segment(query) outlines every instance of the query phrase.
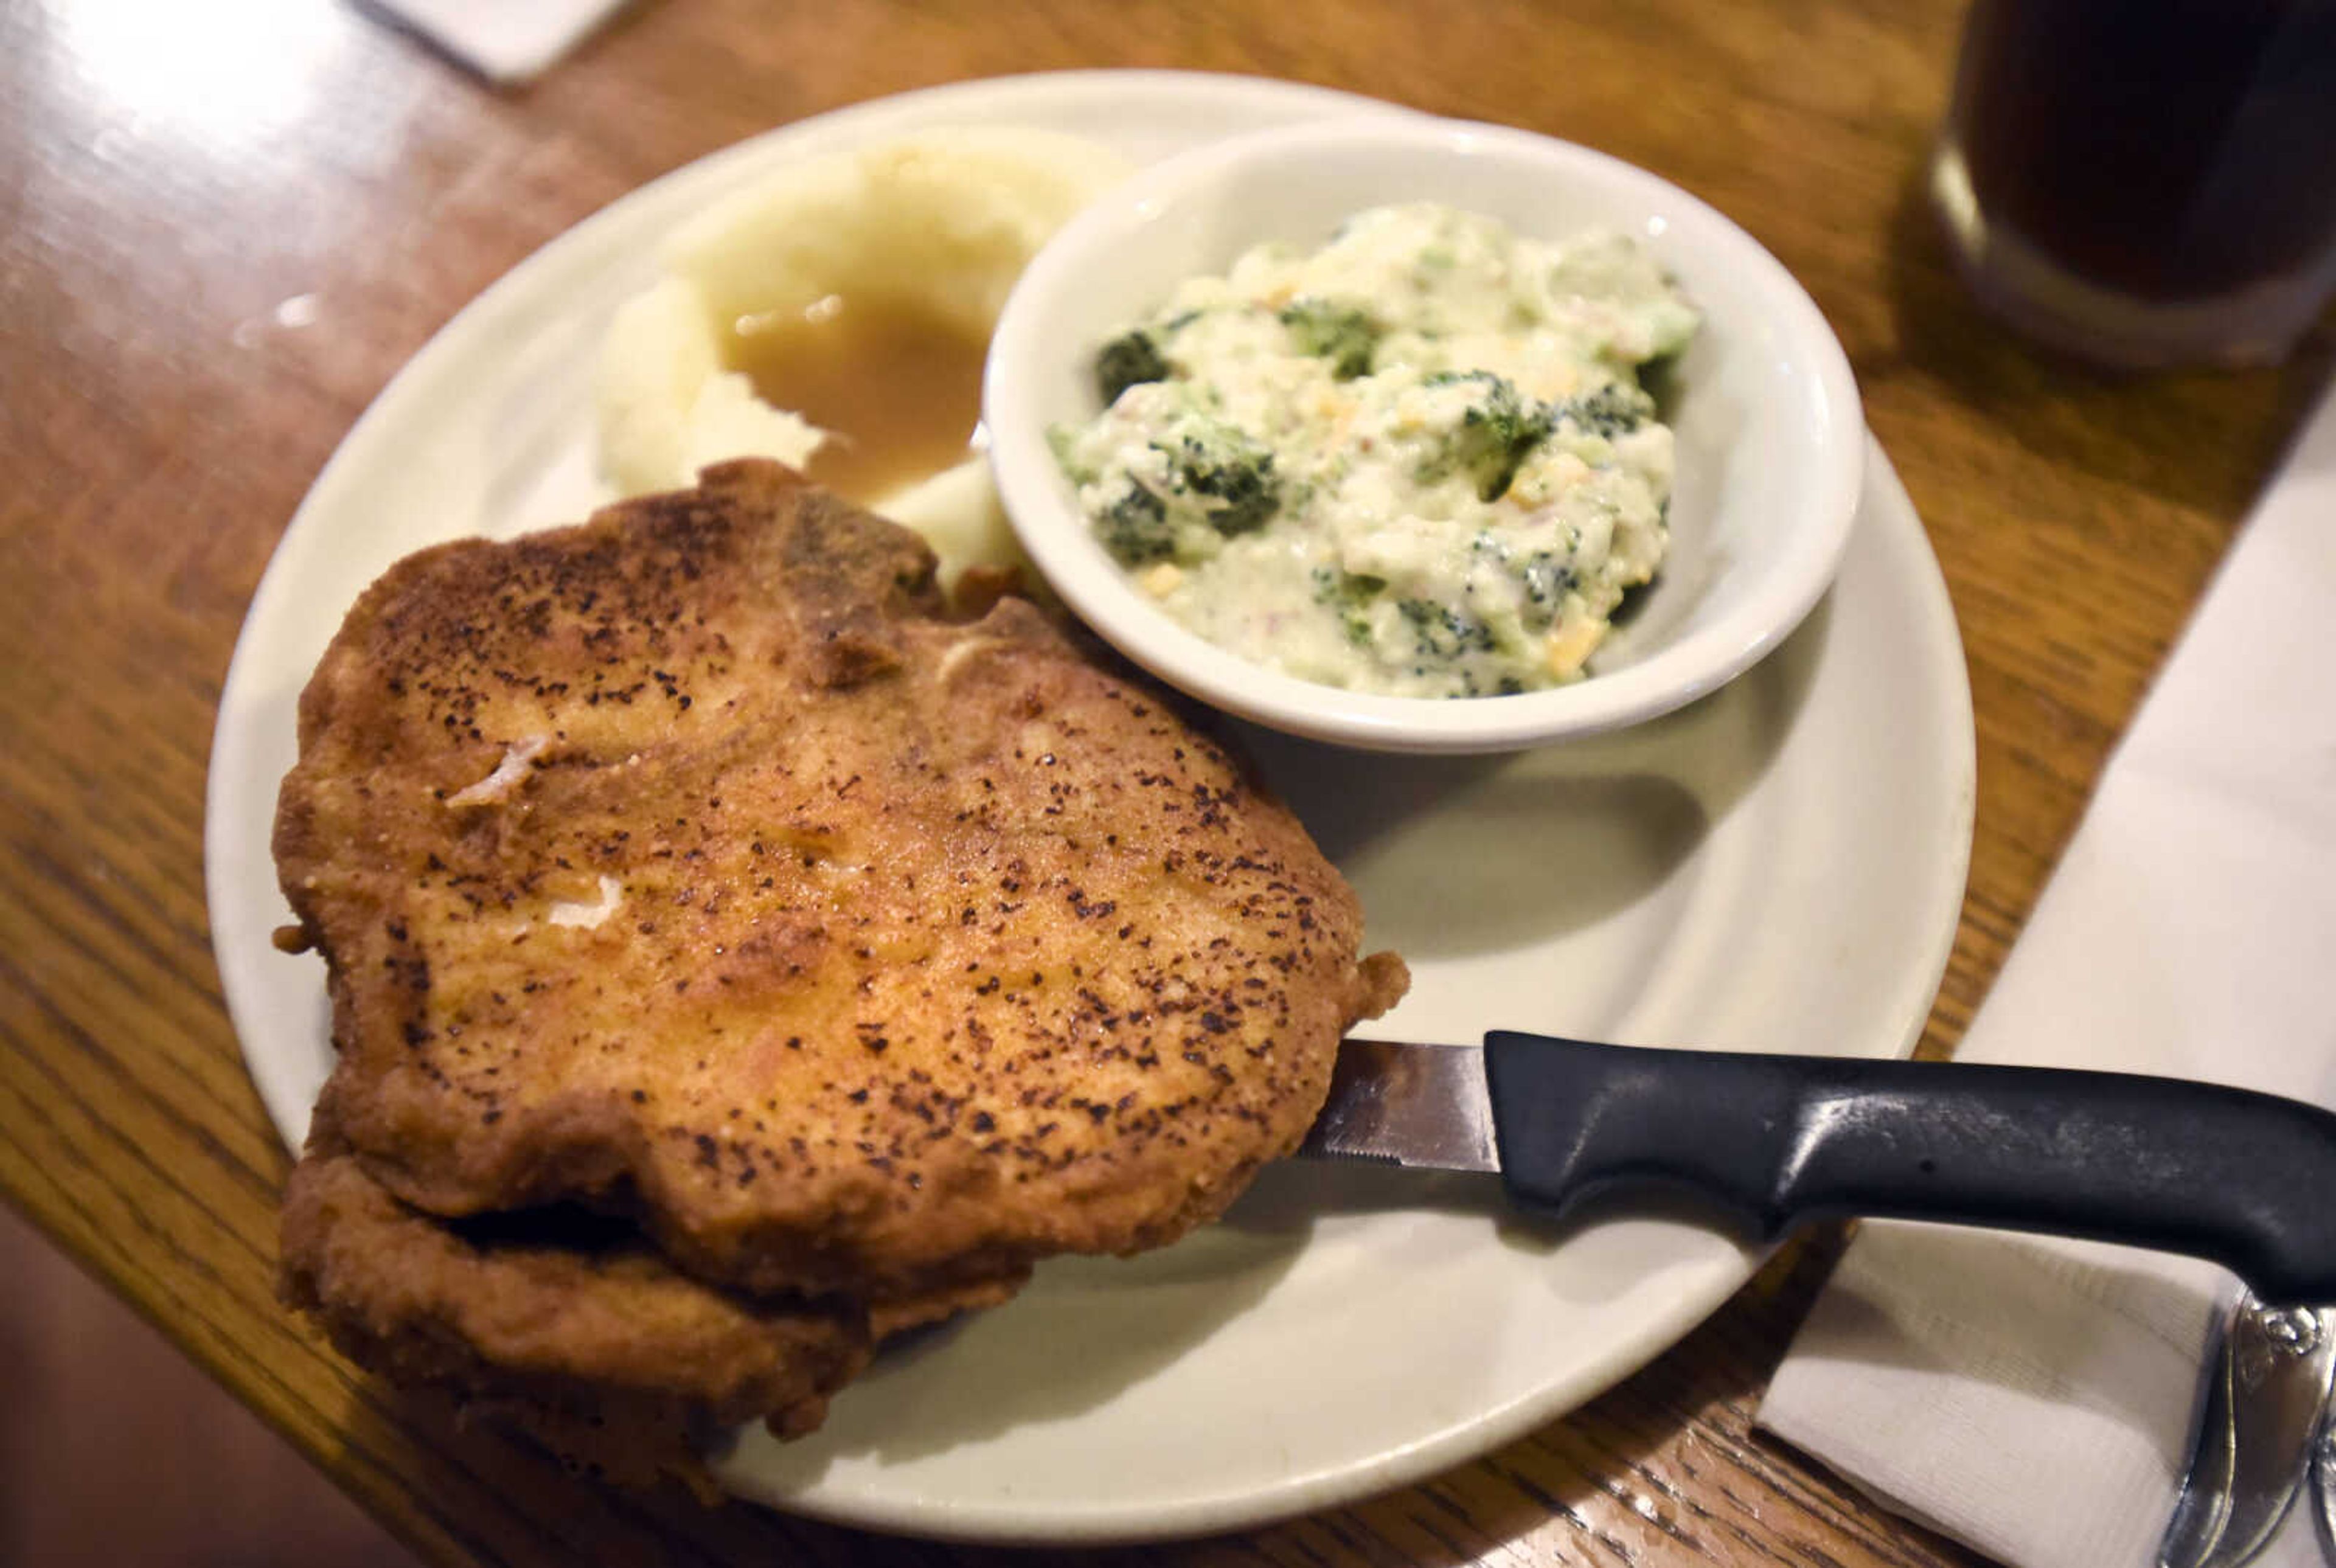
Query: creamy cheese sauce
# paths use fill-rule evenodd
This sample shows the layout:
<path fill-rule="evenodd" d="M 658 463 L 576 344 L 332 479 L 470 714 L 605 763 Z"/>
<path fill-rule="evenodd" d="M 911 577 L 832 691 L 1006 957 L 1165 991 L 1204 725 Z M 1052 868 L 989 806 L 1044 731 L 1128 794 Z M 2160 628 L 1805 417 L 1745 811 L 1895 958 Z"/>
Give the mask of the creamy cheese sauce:
<path fill-rule="evenodd" d="M 1153 317 L 1104 347 L 1096 364 L 1105 412 L 1085 426 L 1052 432 L 1056 452 L 1100 539 L 1167 613 L 1208 639 L 1255 662 L 1306 679 L 1362 691 L 1429 697 L 1485 696 L 1541 688 L 1577 678 L 1626 591 L 1655 576 L 1667 545 L 1673 439 L 1639 381 L 1641 368 L 1684 348 L 1699 317 L 1650 258 L 1627 236 L 1596 232 L 1553 243 L 1520 238 L 1489 218 L 1414 204 L 1358 213 L 1317 252 L 1269 244 L 1241 256 L 1227 277 L 1188 279 Z"/>

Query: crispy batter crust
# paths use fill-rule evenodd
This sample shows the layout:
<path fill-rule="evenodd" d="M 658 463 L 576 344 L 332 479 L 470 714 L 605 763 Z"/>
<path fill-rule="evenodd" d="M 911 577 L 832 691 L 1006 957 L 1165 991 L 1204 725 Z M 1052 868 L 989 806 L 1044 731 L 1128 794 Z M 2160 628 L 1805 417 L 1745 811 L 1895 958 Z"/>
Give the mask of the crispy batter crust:
<path fill-rule="evenodd" d="M 716 1291 L 680 1275 L 645 1244 L 585 1252 L 554 1232 L 532 1239 L 512 1232 L 482 1244 L 398 1203 L 346 1154 L 312 1154 L 297 1166 L 287 1186 L 283 1231 L 283 1287 L 287 1300 L 316 1315 L 346 1354 L 402 1384 L 442 1388 L 473 1406 L 517 1416 L 558 1451 L 582 1456 L 604 1470 L 616 1456 L 630 1456 L 628 1480 L 643 1481 L 661 1470 L 693 1478 L 699 1436 L 757 1417 L 791 1435 L 818 1427 L 829 1395 L 863 1368 L 873 1347 L 867 1311 L 848 1301 L 768 1308 Z M 621 1433 L 607 1454 L 589 1452 L 586 1436 L 614 1422 Z"/>
<path fill-rule="evenodd" d="M 1006 599 L 971 625 L 945 619 L 922 543 L 761 462 L 709 469 L 699 490 L 620 505 L 568 531 L 429 550 L 394 567 L 355 608 L 301 699 L 299 764 L 284 783 L 275 840 L 281 880 L 307 937 L 328 959 L 339 1061 L 324 1104 L 370 1174 L 407 1203 L 446 1216 L 587 1196 L 624 1203 L 685 1269 L 755 1293 L 841 1291 L 880 1300 L 1000 1276 L 1053 1251 L 1130 1251 L 1166 1242 L 1223 1209 L 1261 1162 L 1292 1150 L 1320 1105 L 1338 1037 L 1401 994 L 1399 962 L 1360 959 L 1358 903 L 1291 815 L 1144 684 L 1099 668 L 1027 602 Z"/>
<path fill-rule="evenodd" d="M 582 1243 L 576 1216 L 507 1214 L 469 1223 L 434 1219 L 399 1203 L 328 1136 L 296 1166 L 286 1190 L 281 1287 L 287 1301 L 315 1315 L 345 1354 L 401 1384 L 445 1390 L 468 1412 L 511 1419 L 579 1466 L 634 1485 L 670 1473 L 704 1490 L 701 1448 L 717 1432 L 758 1418 L 782 1437 L 803 1435 L 822 1424 L 830 1395 L 864 1368 L 874 1348 L 897 1331 L 1007 1300 L 1020 1281 L 1005 1279 L 870 1310 L 851 1300 L 760 1301 L 721 1291 L 685 1276 L 621 1225 L 581 1224 L 596 1239 Z"/>

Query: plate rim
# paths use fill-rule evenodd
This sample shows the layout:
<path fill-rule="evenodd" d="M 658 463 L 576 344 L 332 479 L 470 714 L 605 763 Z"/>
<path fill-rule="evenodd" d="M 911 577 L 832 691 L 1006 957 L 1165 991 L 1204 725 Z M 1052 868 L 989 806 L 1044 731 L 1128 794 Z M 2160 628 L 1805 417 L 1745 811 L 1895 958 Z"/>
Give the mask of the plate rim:
<path fill-rule="evenodd" d="M 278 1133 L 294 1149 L 310 1110 L 249 1049 L 264 995 L 248 963 L 226 950 L 227 939 L 249 932 L 248 919 L 226 919 L 258 901 L 281 902 L 272 879 L 256 893 L 231 883 L 251 842 L 236 813 L 252 780 L 240 755 L 260 677 L 255 628 L 273 615 L 364 453 L 395 428 L 441 359 L 453 355 L 472 326 L 531 291 L 537 279 L 597 247 L 600 235 L 680 190 L 785 154 L 807 156 L 926 111 L 989 116 L 1036 113 L 1028 95 L 1149 92 L 1192 96 L 1199 117 L 1212 101 L 1264 95 L 1334 112 L 1414 112 L 1404 106 L 1312 84 L 1236 73 L 1093 69 L 974 79 L 869 100 L 776 127 L 709 152 L 622 194 L 536 248 L 456 312 L 394 373 L 336 447 L 278 540 L 248 604 L 221 691 L 207 770 L 204 843 L 206 897 L 224 1002 L 245 1065 Z M 1650 1362 L 1708 1316 L 1757 1270 L 1759 1256 L 1743 1251 L 1740 1270 L 1724 1266 L 1564 1385 L 1523 1393 L 1436 1435 L 1360 1463 L 1302 1476 L 1277 1476 L 1242 1495 L 1039 1514 L 1007 1502 L 838 1500 L 813 1494 L 738 1493 L 807 1516 L 939 1540 L 1085 1544 L 1168 1538 L 1251 1525 L 1378 1494 L 1484 1452 L 1570 1411 Z M 1938 898 L 1928 948 L 1902 967 L 1903 1037 L 1891 1049 L 1903 1057 L 1921 1039 L 1958 933 L 1974 823 L 1976 738 L 1961 643 L 1943 576 L 1902 482 L 1869 433 L 1867 496 L 1859 513 L 1886 511 L 1913 560 L 1903 585 L 1922 605 L 1921 626 L 1907 632 L 1942 682 L 1941 731 L 1956 763 L 1947 854 L 1929 869 L 1953 895 Z"/>

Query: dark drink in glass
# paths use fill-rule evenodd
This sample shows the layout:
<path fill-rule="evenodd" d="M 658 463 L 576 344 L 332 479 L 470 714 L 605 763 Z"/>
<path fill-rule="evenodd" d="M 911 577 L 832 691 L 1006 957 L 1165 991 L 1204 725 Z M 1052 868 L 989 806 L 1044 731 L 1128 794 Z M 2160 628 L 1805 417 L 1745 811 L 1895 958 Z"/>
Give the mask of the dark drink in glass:
<path fill-rule="evenodd" d="M 2282 356 L 2336 287 L 2336 0 L 1977 0 L 1970 15 L 1952 106 L 1933 169 L 1932 191 L 1975 294 L 2017 326 L 2095 358 L 2135 366 L 2190 361 L 2263 362 Z"/>

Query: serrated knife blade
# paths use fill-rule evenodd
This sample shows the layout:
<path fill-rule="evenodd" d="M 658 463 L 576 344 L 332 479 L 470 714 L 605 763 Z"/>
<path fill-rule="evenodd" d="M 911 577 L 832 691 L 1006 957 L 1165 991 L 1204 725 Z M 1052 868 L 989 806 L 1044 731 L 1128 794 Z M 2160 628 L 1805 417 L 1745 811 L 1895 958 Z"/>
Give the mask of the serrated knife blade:
<path fill-rule="evenodd" d="M 1461 1046 L 1434 1047 L 1350 1038 L 1341 1046 L 1327 1102 L 1299 1152 L 1307 1157 L 1355 1159 L 1438 1169 L 1493 1173 L 1500 1169 L 1481 1047 Z"/>

